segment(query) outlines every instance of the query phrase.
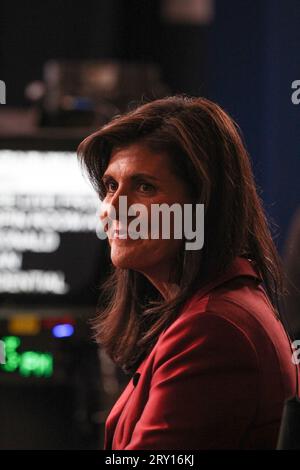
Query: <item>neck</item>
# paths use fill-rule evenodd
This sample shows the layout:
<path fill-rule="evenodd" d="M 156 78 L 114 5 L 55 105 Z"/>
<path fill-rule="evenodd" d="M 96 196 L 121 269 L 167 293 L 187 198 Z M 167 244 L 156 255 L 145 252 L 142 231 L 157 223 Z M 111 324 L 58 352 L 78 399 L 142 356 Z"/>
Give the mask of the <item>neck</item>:
<path fill-rule="evenodd" d="M 176 296 L 180 289 L 179 284 L 172 279 L 170 279 L 170 271 L 166 267 L 160 268 L 155 267 L 155 269 L 151 269 L 141 272 L 154 286 L 161 294 L 165 300 L 170 300 Z"/>

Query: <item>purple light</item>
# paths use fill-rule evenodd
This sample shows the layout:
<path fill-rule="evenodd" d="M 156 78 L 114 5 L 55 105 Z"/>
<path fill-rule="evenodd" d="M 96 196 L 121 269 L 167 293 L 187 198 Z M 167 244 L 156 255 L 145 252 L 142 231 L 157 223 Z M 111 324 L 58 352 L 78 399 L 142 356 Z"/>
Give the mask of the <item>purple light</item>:
<path fill-rule="evenodd" d="M 52 333 L 54 337 L 59 338 L 69 337 L 73 335 L 74 331 L 74 327 L 70 324 L 58 324 L 52 328 Z"/>

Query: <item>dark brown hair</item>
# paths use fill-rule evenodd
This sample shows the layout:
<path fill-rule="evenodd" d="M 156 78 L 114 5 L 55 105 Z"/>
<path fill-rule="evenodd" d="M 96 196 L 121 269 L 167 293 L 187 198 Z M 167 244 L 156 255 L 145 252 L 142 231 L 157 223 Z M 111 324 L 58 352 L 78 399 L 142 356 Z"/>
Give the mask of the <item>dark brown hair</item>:
<path fill-rule="evenodd" d="M 284 291 L 281 262 L 273 242 L 261 200 L 257 192 L 249 158 L 236 123 L 216 104 L 206 99 L 177 95 L 146 103 L 123 115 L 117 116 L 109 123 L 85 139 L 78 148 L 78 155 L 101 199 L 106 196 L 101 178 L 108 164 L 112 149 L 125 147 L 132 143 L 141 142 L 154 152 L 167 152 L 172 160 L 173 168 L 192 189 L 193 201 L 205 204 L 205 241 L 202 250 L 183 250 L 178 255 L 176 269 L 180 290 L 178 296 L 166 302 L 143 275 L 130 269 L 111 268 L 111 273 L 102 287 L 98 308 L 98 314 L 94 324 L 97 338 L 111 358 L 126 372 L 132 373 L 154 345 L 160 333 L 173 321 L 183 305 L 198 288 L 223 272 L 238 255 L 254 260 L 261 274 L 268 295 L 276 312 L 279 297 Z"/>

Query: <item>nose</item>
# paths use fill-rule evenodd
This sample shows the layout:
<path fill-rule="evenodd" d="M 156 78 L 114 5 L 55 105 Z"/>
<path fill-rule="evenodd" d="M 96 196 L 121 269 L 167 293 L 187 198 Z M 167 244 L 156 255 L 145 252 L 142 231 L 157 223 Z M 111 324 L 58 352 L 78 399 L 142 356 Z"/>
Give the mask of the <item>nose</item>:
<path fill-rule="evenodd" d="M 128 195 L 128 190 L 120 184 L 118 188 L 109 198 L 105 198 L 106 202 L 108 206 L 108 217 L 119 219 L 121 215 L 127 215 Z"/>
<path fill-rule="evenodd" d="M 104 223 L 108 221 L 119 221 L 120 219 L 125 220 L 129 223 L 132 217 L 128 217 L 128 208 L 133 201 L 129 191 L 121 185 L 119 185 L 118 189 L 103 200 L 101 204 L 100 217 L 101 221 Z"/>

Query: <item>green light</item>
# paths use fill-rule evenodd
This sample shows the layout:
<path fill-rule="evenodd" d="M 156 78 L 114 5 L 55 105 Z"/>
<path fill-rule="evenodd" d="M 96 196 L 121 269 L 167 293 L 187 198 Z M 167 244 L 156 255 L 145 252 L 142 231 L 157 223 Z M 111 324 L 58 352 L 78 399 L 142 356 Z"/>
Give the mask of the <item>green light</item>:
<path fill-rule="evenodd" d="M 2 365 L 1 366 L 2 369 L 8 372 L 13 372 L 17 370 L 19 363 L 19 354 L 15 352 L 10 353 L 6 351 L 6 363 Z"/>
<path fill-rule="evenodd" d="M 18 368 L 19 362 L 19 355 L 16 351 L 17 348 L 20 344 L 20 338 L 19 338 L 15 336 L 7 336 L 2 339 L 5 345 L 6 363 L 1 366 L 2 369 L 8 372 L 14 372 Z"/>
<path fill-rule="evenodd" d="M 19 353 L 15 350 L 20 346 L 21 342 L 20 338 L 15 336 L 8 336 L 3 338 L 5 345 L 6 359 L 6 363 L 1 365 L 1 369 L 7 372 L 14 372 L 19 370 L 20 375 L 27 377 L 34 374 L 37 377 L 50 377 L 53 373 L 53 357 L 51 354 L 32 351 L 27 351 Z"/>
<path fill-rule="evenodd" d="M 28 351 L 23 353 L 21 358 L 19 370 L 21 375 L 25 376 L 29 376 L 31 374 L 35 375 L 39 377 L 44 376 L 51 376 L 53 372 L 53 357 L 49 354 L 40 353 L 31 351 Z"/>
<path fill-rule="evenodd" d="M 44 376 L 48 377 L 52 376 L 53 372 L 53 356 L 50 354 L 43 354 L 40 358 L 40 368 L 42 371 Z"/>
<path fill-rule="evenodd" d="M 17 349 L 21 342 L 19 337 L 13 336 L 6 336 L 8 337 L 4 337 L 3 340 L 5 344 L 6 351 L 13 350 Z"/>

